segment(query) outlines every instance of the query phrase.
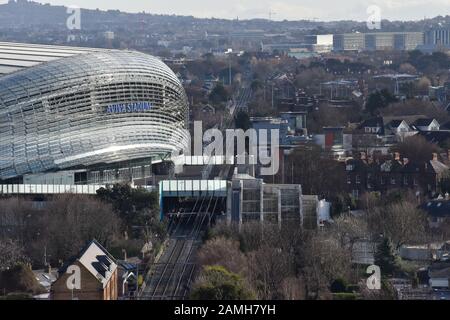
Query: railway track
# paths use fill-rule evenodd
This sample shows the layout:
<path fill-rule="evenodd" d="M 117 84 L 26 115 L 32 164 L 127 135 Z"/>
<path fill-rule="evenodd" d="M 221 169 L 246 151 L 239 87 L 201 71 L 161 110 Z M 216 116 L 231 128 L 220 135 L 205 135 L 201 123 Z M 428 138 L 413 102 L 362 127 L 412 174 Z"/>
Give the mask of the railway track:
<path fill-rule="evenodd" d="M 139 296 L 139 300 L 182 300 L 186 298 L 189 293 L 191 283 L 196 271 L 195 259 L 194 254 L 201 243 L 201 232 L 206 224 L 211 218 L 209 212 L 213 212 L 216 207 L 219 200 L 212 197 L 207 197 L 197 201 L 191 213 L 186 217 L 182 217 L 176 224 L 171 226 L 172 233 L 170 238 L 168 247 L 158 263 L 154 264 L 150 269 L 146 281 L 147 284 Z"/>

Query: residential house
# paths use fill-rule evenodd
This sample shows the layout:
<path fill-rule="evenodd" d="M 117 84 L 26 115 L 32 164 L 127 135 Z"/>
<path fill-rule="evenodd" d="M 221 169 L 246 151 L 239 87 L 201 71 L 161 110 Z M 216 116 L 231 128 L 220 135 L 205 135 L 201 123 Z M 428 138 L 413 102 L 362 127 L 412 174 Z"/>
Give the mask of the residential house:
<path fill-rule="evenodd" d="M 102 245 L 95 240 L 93 240 L 75 257 L 69 260 L 59 271 L 59 278 L 52 284 L 50 295 L 52 300 L 117 300 L 118 296 L 118 268 L 114 258 L 110 255 Z M 79 275 L 79 285 L 72 289 L 69 285 L 73 283 L 77 284 L 77 281 L 71 282 Z M 77 273 L 78 268 L 80 272 Z"/>
<path fill-rule="evenodd" d="M 425 211 L 428 215 L 429 222 L 431 227 L 435 227 L 436 228 L 446 221 L 450 221 L 450 200 L 437 200 L 429 201 L 423 204 L 420 208 Z"/>
<path fill-rule="evenodd" d="M 429 283 L 430 287 L 437 289 L 450 289 L 449 283 L 450 281 L 450 262 L 439 262 L 431 265 L 428 270 L 429 279 Z"/>
<path fill-rule="evenodd" d="M 345 168 L 347 176 L 347 190 L 354 198 L 358 199 L 361 194 L 368 192 L 385 192 L 395 189 L 406 189 L 422 193 L 433 195 L 438 191 L 440 182 L 449 173 L 449 168 L 437 159 L 437 154 L 434 154 L 432 160 L 427 161 L 420 163 L 413 162 L 406 158 L 401 159 L 400 154 L 396 153 L 390 157 L 379 157 L 367 156 L 363 151 L 357 159 L 347 159 Z"/>
<path fill-rule="evenodd" d="M 380 116 L 371 118 L 364 121 L 355 128 L 352 132 L 352 139 L 353 149 L 357 151 L 363 151 L 371 153 L 378 151 L 386 155 L 390 147 L 407 137 L 408 137 L 418 134 L 426 135 L 425 134 L 430 132 L 435 133 L 440 132 L 440 125 L 436 119 L 430 119 L 422 115 L 410 115 L 412 116 L 392 117 L 384 117 Z"/>
<path fill-rule="evenodd" d="M 419 130 L 426 131 L 433 130 L 439 130 L 440 124 L 434 119 L 430 119 L 423 115 L 411 115 L 409 116 L 404 116 L 398 117 L 386 116 L 384 117 L 380 116 L 368 119 L 362 122 L 355 131 L 355 133 L 362 134 L 373 134 L 381 136 L 396 136 L 401 138 L 408 136 L 417 134 Z"/>
<path fill-rule="evenodd" d="M 421 119 L 417 119 L 413 124 L 412 127 L 415 128 L 420 131 L 438 131 L 440 130 L 440 126 L 439 122 L 435 119 L 429 118 L 419 118 Z"/>
<path fill-rule="evenodd" d="M 214 107 L 209 104 L 207 104 L 201 107 L 201 109 L 203 114 L 215 114 L 216 110 Z"/>

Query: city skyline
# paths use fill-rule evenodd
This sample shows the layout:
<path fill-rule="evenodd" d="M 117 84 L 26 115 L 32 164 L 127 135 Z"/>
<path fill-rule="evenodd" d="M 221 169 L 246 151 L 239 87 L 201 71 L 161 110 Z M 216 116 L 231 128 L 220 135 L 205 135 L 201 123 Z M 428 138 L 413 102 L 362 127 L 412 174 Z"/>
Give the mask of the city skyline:
<path fill-rule="evenodd" d="M 445 11 L 450 12 L 450 0 L 433 0 L 425 2 L 416 0 L 407 2 L 398 0 L 348 0 L 337 3 L 331 0 L 323 0 L 319 1 L 307 0 L 303 1 L 289 0 L 276 1 L 268 0 L 233 0 L 213 4 L 209 1 L 201 0 L 192 0 L 188 2 L 179 0 L 169 0 L 162 2 L 137 0 L 130 2 L 126 2 L 115 0 L 108 1 L 92 0 L 49 0 L 40 2 L 54 5 L 77 6 L 82 8 L 93 9 L 98 8 L 102 10 L 116 9 L 126 12 L 140 12 L 144 11 L 148 13 L 161 14 L 191 15 L 199 18 L 252 19 L 259 18 L 277 20 L 300 20 L 304 19 L 325 21 L 342 20 L 349 20 L 366 21 L 372 13 L 366 11 L 373 5 L 380 7 L 381 19 L 396 20 L 418 20 L 433 17 L 440 15 L 445 15 Z M 324 7 L 331 9 L 324 11 Z M 4 0 L 0 4 L 8 1 Z"/>

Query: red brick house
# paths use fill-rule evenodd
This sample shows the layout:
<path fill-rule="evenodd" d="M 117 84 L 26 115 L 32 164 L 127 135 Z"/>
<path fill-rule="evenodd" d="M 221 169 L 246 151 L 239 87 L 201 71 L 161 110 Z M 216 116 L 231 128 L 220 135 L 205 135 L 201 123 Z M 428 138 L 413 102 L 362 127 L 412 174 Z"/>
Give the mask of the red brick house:
<path fill-rule="evenodd" d="M 439 191 L 439 183 L 445 176 L 449 174 L 449 167 L 444 164 L 437 159 L 437 154 L 433 155 L 433 159 L 420 163 L 410 161 L 406 158 L 401 158 L 398 153 L 386 159 L 374 159 L 371 157 L 366 157 L 365 153 L 362 153 L 358 159 L 351 159 L 346 161 L 345 167 L 347 179 L 346 184 L 348 192 L 356 199 L 361 195 L 367 192 L 385 192 L 396 189 L 407 189 L 424 194 L 428 194 L 432 195 Z"/>
<path fill-rule="evenodd" d="M 51 285 L 50 298 L 53 300 L 117 300 L 118 294 L 118 268 L 114 258 L 94 239 L 78 255 L 67 262 L 59 271 L 59 278 Z M 79 288 L 70 289 L 68 283 L 72 283 L 73 276 L 79 276 Z M 74 269 L 80 270 L 79 274 L 75 275 Z"/>

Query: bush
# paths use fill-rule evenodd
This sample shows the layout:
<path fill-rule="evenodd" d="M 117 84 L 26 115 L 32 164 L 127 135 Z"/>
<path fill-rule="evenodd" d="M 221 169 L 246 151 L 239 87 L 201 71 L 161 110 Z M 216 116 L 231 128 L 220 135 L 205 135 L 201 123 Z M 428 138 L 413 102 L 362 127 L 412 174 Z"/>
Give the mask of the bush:
<path fill-rule="evenodd" d="M 333 299 L 336 300 L 356 300 L 358 299 L 358 295 L 354 293 L 334 293 L 333 295 Z"/>
<path fill-rule="evenodd" d="M 250 289 L 246 287 L 242 278 L 238 275 L 229 271 L 221 266 L 206 266 L 203 270 L 198 279 L 194 285 L 191 295 L 191 298 L 195 300 L 250 300 L 255 299 L 255 295 Z"/>
<path fill-rule="evenodd" d="M 341 278 L 338 278 L 333 281 L 330 287 L 330 291 L 333 293 L 342 293 L 347 292 L 347 284 L 345 280 Z"/>

